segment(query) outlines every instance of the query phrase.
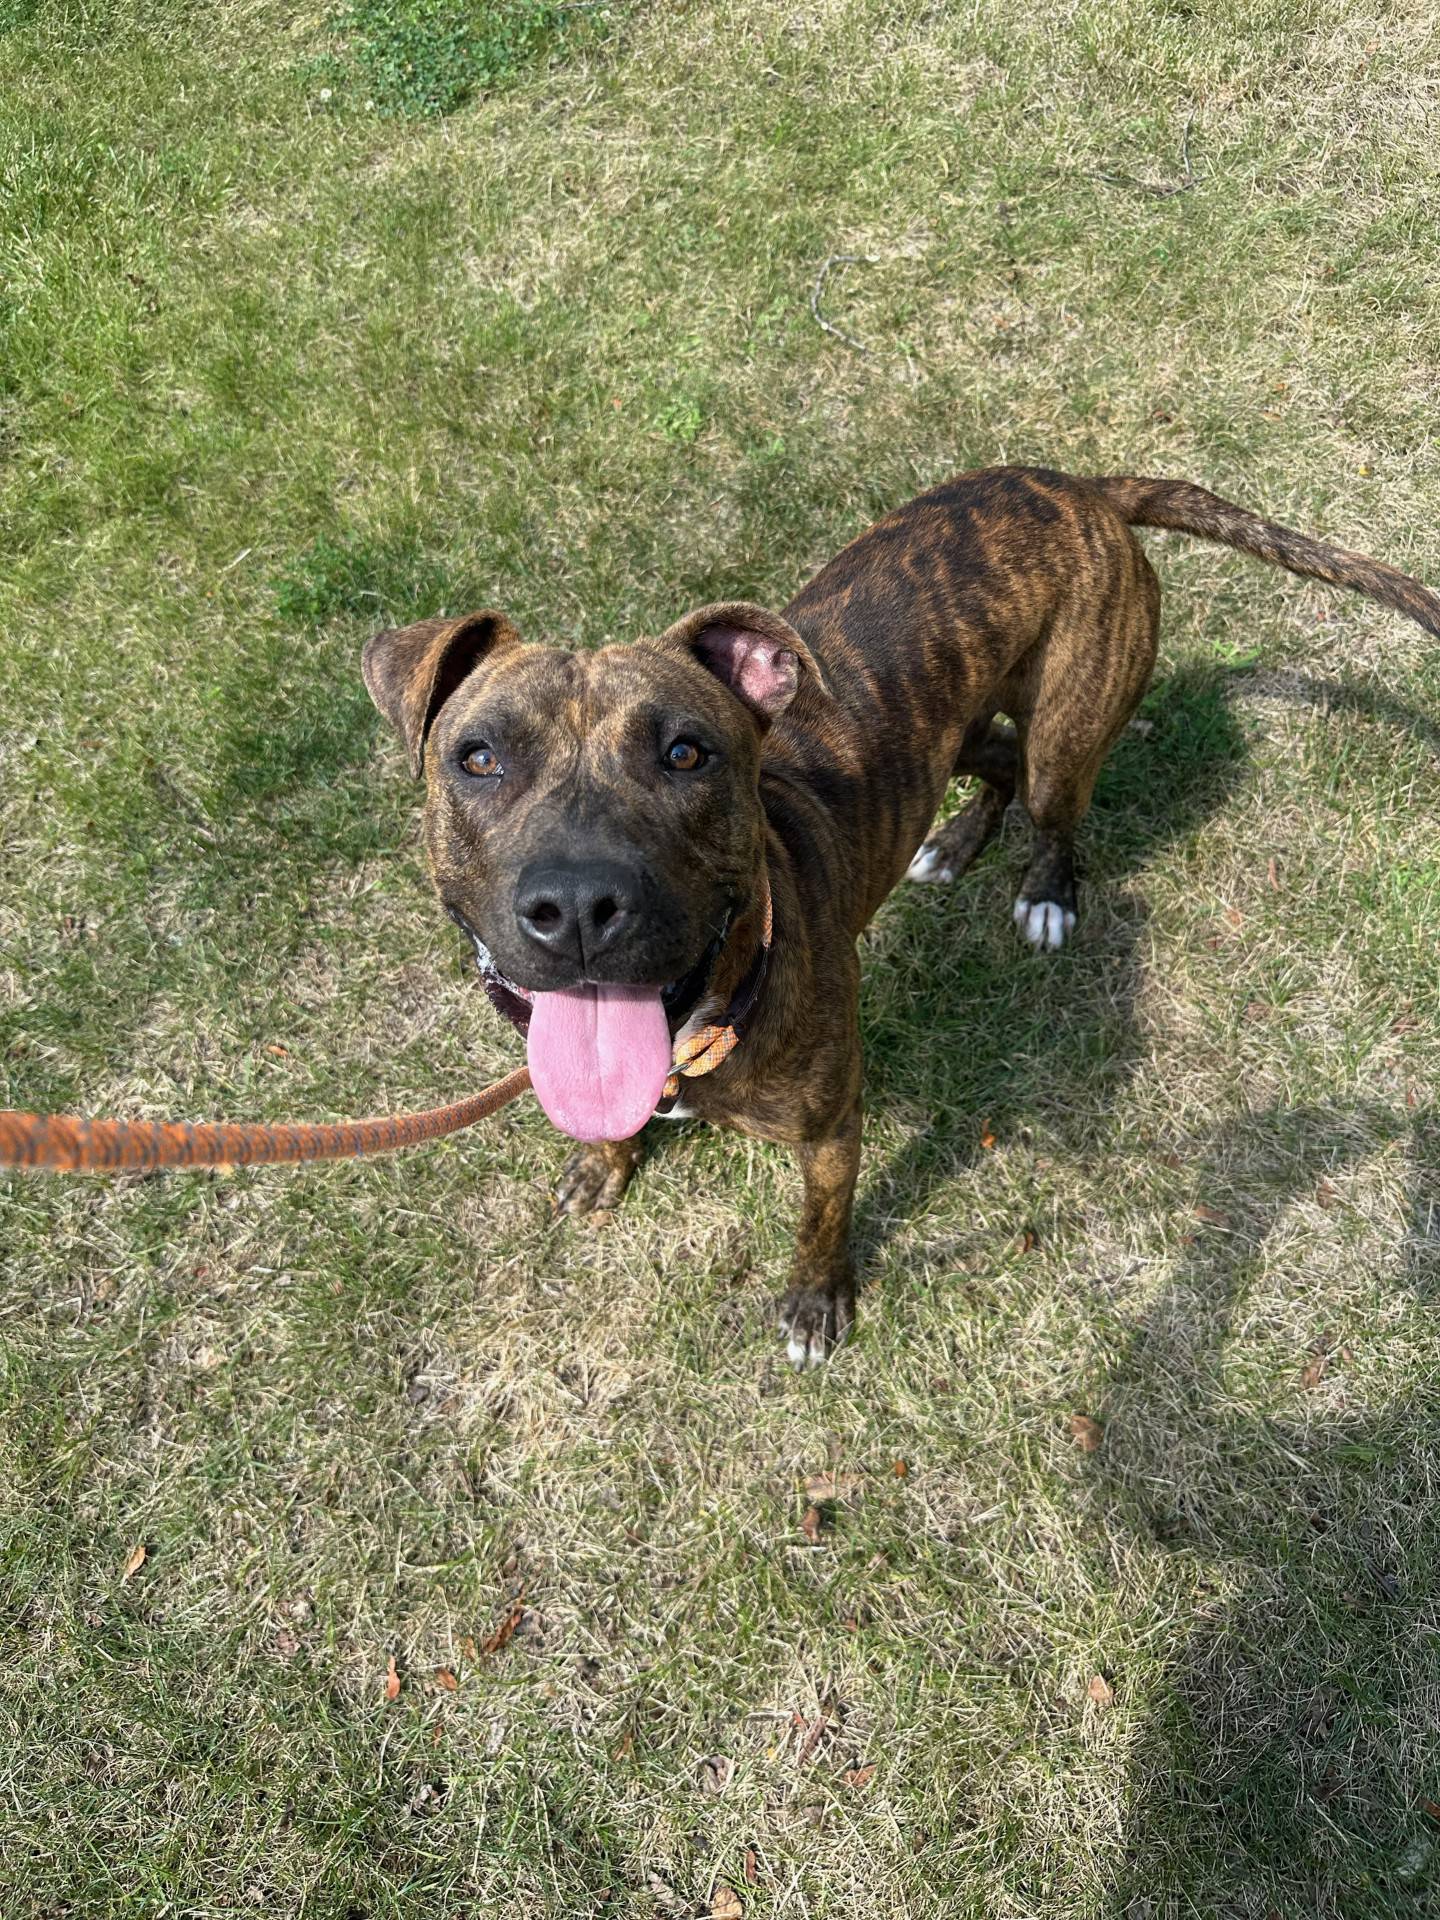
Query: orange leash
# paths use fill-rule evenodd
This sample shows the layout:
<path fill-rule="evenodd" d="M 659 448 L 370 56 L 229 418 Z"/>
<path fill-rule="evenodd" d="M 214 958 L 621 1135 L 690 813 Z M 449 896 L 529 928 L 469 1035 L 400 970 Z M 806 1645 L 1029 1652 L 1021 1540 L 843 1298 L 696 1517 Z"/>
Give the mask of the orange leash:
<path fill-rule="evenodd" d="M 478 1094 L 452 1104 L 415 1113 L 331 1124 L 246 1124 L 95 1120 L 0 1110 L 0 1166 L 66 1173 L 99 1172 L 296 1163 L 388 1152 L 442 1137 L 490 1116 L 531 1087 L 529 1067 L 520 1067 Z"/>
<path fill-rule="evenodd" d="M 521 1067 L 469 1099 L 417 1113 L 330 1124 L 201 1123 L 98 1120 L 0 1109 L 0 1166 L 63 1173 L 143 1171 L 178 1168 L 289 1164 L 383 1153 L 437 1139 L 485 1119 L 531 1087 L 529 1067 Z M 682 1043 L 657 1112 L 669 1111 L 682 1077 L 699 1077 L 722 1065 L 744 1036 L 745 1026 L 764 983 L 773 936 L 773 911 L 768 872 L 761 866 L 762 927 L 757 953 L 720 1026 L 708 1025 Z"/>

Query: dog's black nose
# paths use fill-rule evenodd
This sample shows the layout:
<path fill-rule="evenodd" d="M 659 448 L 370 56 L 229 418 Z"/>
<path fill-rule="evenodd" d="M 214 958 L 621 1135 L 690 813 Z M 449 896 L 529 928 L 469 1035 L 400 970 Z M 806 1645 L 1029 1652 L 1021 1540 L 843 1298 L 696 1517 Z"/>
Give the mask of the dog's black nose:
<path fill-rule="evenodd" d="M 515 916 L 522 934 L 554 956 L 586 968 L 633 930 L 640 919 L 642 887 L 638 871 L 616 860 L 590 859 L 579 861 L 556 860 L 531 863 L 520 875 L 515 894 Z"/>

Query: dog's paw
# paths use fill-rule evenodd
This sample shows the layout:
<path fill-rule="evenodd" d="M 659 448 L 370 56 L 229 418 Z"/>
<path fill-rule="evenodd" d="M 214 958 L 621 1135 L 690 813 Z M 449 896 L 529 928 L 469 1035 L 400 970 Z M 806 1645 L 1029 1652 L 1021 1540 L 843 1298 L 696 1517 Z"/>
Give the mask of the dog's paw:
<path fill-rule="evenodd" d="M 854 1297 L 852 1286 L 837 1288 L 795 1287 L 780 1302 L 778 1327 L 787 1342 L 786 1351 L 788 1360 L 798 1371 L 821 1366 L 847 1337 L 853 1321 Z"/>
<path fill-rule="evenodd" d="M 986 786 L 944 824 L 935 828 L 916 852 L 906 872 L 906 878 L 917 883 L 949 884 L 961 877 L 1001 829 L 1006 809 L 1005 797 Z"/>
<path fill-rule="evenodd" d="M 1036 951 L 1059 950 L 1076 925 L 1076 913 L 1052 900 L 1032 901 L 1022 896 L 1015 901 L 1014 920 L 1020 933 Z"/>
<path fill-rule="evenodd" d="M 618 1205 L 635 1170 L 638 1156 L 630 1142 L 602 1142 L 578 1146 L 566 1160 L 553 1196 L 556 1214 L 580 1214 L 609 1211 Z"/>
<path fill-rule="evenodd" d="M 918 850 L 907 868 L 905 878 L 912 882 L 945 884 L 953 881 L 955 873 L 949 862 L 946 850 L 938 843 L 926 841 Z"/>

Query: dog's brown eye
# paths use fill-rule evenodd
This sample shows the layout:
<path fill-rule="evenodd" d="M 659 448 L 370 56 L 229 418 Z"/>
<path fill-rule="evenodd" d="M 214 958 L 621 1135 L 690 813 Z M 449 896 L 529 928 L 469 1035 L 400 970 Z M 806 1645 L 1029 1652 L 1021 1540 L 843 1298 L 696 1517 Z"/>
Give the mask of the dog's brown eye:
<path fill-rule="evenodd" d="M 672 742 L 665 752 L 665 764 L 671 770 L 685 772 L 694 771 L 704 764 L 710 755 L 694 741 L 683 737 Z"/>
<path fill-rule="evenodd" d="M 481 741 L 466 748 L 460 760 L 461 769 L 472 777 L 481 778 L 493 777 L 502 771 L 498 756 L 490 746 Z"/>

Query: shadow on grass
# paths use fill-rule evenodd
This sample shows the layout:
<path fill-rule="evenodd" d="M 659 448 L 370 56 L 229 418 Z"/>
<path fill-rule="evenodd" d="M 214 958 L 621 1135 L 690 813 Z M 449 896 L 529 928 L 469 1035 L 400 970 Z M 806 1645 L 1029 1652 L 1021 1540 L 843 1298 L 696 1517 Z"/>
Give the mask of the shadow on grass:
<path fill-rule="evenodd" d="M 1301 1367 L 1271 1416 L 1236 1412 L 1225 1378 L 1227 1340 L 1259 1264 L 1291 1204 L 1367 1153 L 1402 1144 L 1408 1183 L 1397 1273 L 1381 1277 L 1381 1293 L 1431 1300 L 1440 1288 L 1440 1140 L 1435 1112 L 1340 1106 L 1260 1111 L 1193 1156 L 1201 1188 L 1224 1193 L 1230 1229 L 1198 1233 L 1183 1265 L 1118 1358 L 1095 1411 L 1106 1427 L 1093 1484 L 1097 1587 L 1111 1579 L 1116 1545 L 1138 1538 L 1184 1559 L 1186 1583 L 1223 1582 L 1227 1595 L 1175 1651 L 1166 1688 L 1132 1756 L 1122 1875 L 1110 1909 L 1113 1920 L 1175 1920 L 1192 1914 L 1373 1916 L 1419 1913 L 1440 1866 L 1440 1828 L 1423 1808 L 1440 1797 L 1440 1698 L 1436 1598 L 1440 1551 L 1440 1382 L 1384 1412 L 1308 1419 Z M 1314 1356 L 1344 1371 L 1347 1345 L 1366 1331 L 1316 1328 Z M 1244 1156 L 1246 1196 L 1233 1200 L 1237 1151 Z"/>
<path fill-rule="evenodd" d="M 1036 1114 L 1082 1116 L 1121 1097 L 1139 1054 L 1133 1011 L 1138 974 L 1139 912 L 1107 899 L 1103 938 L 1080 941 L 1056 957 L 1034 957 L 1011 933 L 1006 892 L 1004 939 L 978 942 L 959 925 L 981 870 L 952 891 L 901 886 L 887 907 L 887 926 L 906 955 L 904 977 L 877 993 L 868 982 L 864 1007 L 867 1104 L 874 1110 L 898 1101 L 928 1110 L 934 1119 L 886 1164 L 867 1173 L 857 1214 L 856 1249 L 861 1285 L 899 1228 L 922 1213 L 930 1198 L 973 1164 L 984 1120 L 1002 1135 Z M 1183 839 L 1224 802 L 1244 772 L 1245 743 L 1230 710 L 1231 672 L 1207 666 L 1181 669 L 1154 684 L 1141 709 L 1141 727 L 1124 734 L 1107 763 L 1081 840 L 1082 908 L 1168 845 Z M 1015 862 L 1017 847 L 1010 832 L 983 860 Z"/>
<path fill-rule="evenodd" d="M 1386 724 L 1431 755 L 1440 757 L 1440 726 L 1432 717 L 1418 712 L 1374 684 L 1347 684 L 1295 670 L 1278 669 L 1254 674 L 1252 688 L 1254 695 L 1291 705 L 1310 707 L 1319 711 L 1352 714 L 1364 720 Z"/>
<path fill-rule="evenodd" d="M 1300 1370 L 1272 1414 L 1238 1411 L 1224 1375 L 1231 1325 L 1289 1207 L 1331 1176 L 1385 1146 L 1405 1151 L 1409 1187 L 1397 1273 L 1378 1277 L 1381 1301 L 1440 1294 L 1440 1137 L 1434 1112 L 1336 1104 L 1246 1113 L 1184 1155 L 1198 1194 L 1219 1196 L 1231 1226 L 1197 1232 L 1180 1271 L 1119 1356 L 1093 1407 L 1106 1432 L 1093 1478 L 1096 1589 L 1112 1584 L 1117 1546 L 1138 1540 L 1185 1561 L 1183 1583 L 1226 1593 L 1175 1651 L 1167 1687 L 1132 1752 L 1121 1864 L 1106 1920 L 1186 1920 L 1195 1915 L 1356 1919 L 1421 1912 L 1440 1877 L 1440 1822 L 1423 1808 L 1440 1802 L 1440 1383 L 1405 1406 L 1310 1419 Z M 888 911 L 904 977 L 866 991 L 869 1105 L 927 1109 L 934 1119 L 866 1180 L 856 1228 L 862 1285 L 897 1232 L 976 1159 L 984 1120 L 1000 1135 L 1041 1117 L 1083 1155 L 1093 1123 L 1119 1098 L 1141 1059 L 1133 1016 L 1141 918 L 1119 914 L 1054 964 L 963 932 L 967 880 L 945 905 L 926 889 L 903 889 Z M 1440 742 L 1432 722 L 1383 694 L 1297 674 L 1261 678 L 1198 670 L 1159 682 L 1146 704 L 1149 734 L 1128 734 L 1115 751 L 1087 830 L 1090 898 L 1194 830 L 1243 778 L 1243 738 L 1229 710 L 1233 691 L 1342 710 L 1387 723 L 1424 750 Z M 1343 1372 L 1348 1333 L 1316 1324 L 1316 1359 Z"/>

